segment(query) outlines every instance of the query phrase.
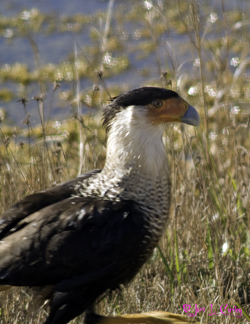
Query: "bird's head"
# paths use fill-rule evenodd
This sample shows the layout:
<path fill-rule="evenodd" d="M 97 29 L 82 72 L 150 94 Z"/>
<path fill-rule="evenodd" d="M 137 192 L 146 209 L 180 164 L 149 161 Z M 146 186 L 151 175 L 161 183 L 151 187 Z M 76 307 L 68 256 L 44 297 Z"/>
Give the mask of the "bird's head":
<path fill-rule="evenodd" d="M 167 89 L 155 87 L 141 87 L 143 88 L 138 88 L 118 96 L 112 99 L 112 103 L 107 106 L 104 110 L 103 119 L 103 123 L 107 128 L 108 131 L 115 122 L 118 117 L 129 115 L 134 119 L 140 119 L 141 121 L 154 126 L 165 124 L 171 122 L 180 122 L 195 126 L 199 126 L 200 120 L 198 112 L 175 92 Z M 126 118 L 123 119 L 126 123 Z"/>
<path fill-rule="evenodd" d="M 159 157 L 165 155 L 165 150 L 162 141 L 162 136 L 168 122 L 180 122 L 195 126 L 199 126 L 200 120 L 198 112 L 175 92 L 167 89 L 155 87 L 143 87 L 132 90 L 117 97 L 113 98 L 112 102 L 104 109 L 103 122 L 107 129 L 108 135 L 108 144 L 107 157 L 110 161 L 115 159 L 119 161 L 125 160 L 129 161 L 131 157 L 142 156 L 142 153 L 145 157 L 154 156 Z"/>

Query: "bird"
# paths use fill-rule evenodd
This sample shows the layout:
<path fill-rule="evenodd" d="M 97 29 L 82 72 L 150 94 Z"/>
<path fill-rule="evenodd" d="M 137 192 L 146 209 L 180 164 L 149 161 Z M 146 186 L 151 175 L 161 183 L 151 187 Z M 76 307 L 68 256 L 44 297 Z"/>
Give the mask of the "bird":
<path fill-rule="evenodd" d="M 26 286 L 32 288 L 41 302 L 48 300 L 50 311 L 44 324 L 65 324 L 82 313 L 95 314 L 92 310 L 97 299 L 108 291 L 116 290 L 129 283 L 152 254 L 165 229 L 169 215 L 171 196 L 171 174 L 162 137 L 168 123 L 177 122 L 198 126 L 200 122 L 199 113 L 173 90 L 156 87 L 141 87 L 129 91 L 111 99 L 103 111 L 103 126 L 106 127 L 107 139 L 106 159 L 103 169 L 92 170 L 69 181 L 25 197 L 7 210 L 0 218 L 0 291 L 15 286 Z"/>

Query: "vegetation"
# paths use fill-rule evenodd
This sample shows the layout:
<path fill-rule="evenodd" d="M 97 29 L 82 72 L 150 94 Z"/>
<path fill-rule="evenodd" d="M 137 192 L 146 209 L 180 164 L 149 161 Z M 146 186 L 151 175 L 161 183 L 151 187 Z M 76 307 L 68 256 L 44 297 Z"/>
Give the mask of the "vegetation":
<path fill-rule="evenodd" d="M 41 13 L 36 9 L 21 12 L 18 16 L 9 18 L 0 16 L 0 33 L 15 37 L 28 37 L 32 46 L 36 63 L 35 71 L 31 71 L 21 62 L 8 66 L 0 66 L 0 77 L 3 87 L 0 91 L 0 100 L 19 100 L 19 109 L 23 109 L 23 128 L 7 126 L 4 109 L 0 110 L 1 127 L 0 168 L 0 208 L 2 212 L 23 196 L 67 180 L 92 168 L 102 168 L 105 157 L 105 131 L 101 128 L 100 109 L 106 102 L 109 96 L 103 83 L 108 77 L 123 74 L 132 66 L 131 57 L 134 53 L 138 60 L 152 56 L 156 58 L 158 77 L 151 77 L 150 68 L 141 70 L 145 81 L 142 85 L 164 86 L 178 91 L 189 103 L 198 108 L 203 123 L 197 131 L 188 126 L 174 124 L 169 126 L 164 138 L 172 172 L 172 207 L 169 222 L 162 240 L 151 258 L 127 288 L 107 296 L 97 305 L 97 311 L 104 315 L 110 315 L 157 310 L 184 313 L 183 305 L 191 305 L 190 312 L 195 313 L 195 308 L 203 309 L 193 319 L 208 323 L 249 323 L 250 277 L 250 185 L 250 141 L 250 76 L 248 68 L 250 61 L 249 4 L 242 2 L 248 10 L 241 10 L 239 6 L 227 8 L 223 0 L 217 9 L 211 8 L 207 1 L 187 0 L 141 1 L 113 6 L 114 1 L 110 0 L 108 12 L 90 16 L 79 15 L 64 17 Z M 88 28 L 91 44 L 80 49 L 76 43 L 76 49 L 66 62 L 40 66 L 36 43 L 33 38 L 34 34 L 69 33 L 73 36 L 89 26 L 94 26 L 100 19 L 105 22 L 103 29 Z M 32 293 L 23 287 L 0 293 L 1 323 L 42 323 L 46 317 L 46 306 L 40 310 L 32 310 Z M 53 97 L 58 99 L 57 104 L 71 105 L 76 114 L 72 119 L 62 122 L 44 118 L 45 107 L 50 113 L 54 105 Z M 38 82 L 41 94 L 34 97 L 40 116 L 40 125 L 33 125 L 30 121 L 28 97 L 34 96 L 31 85 Z M 239 304 L 244 310 L 243 317 L 227 316 L 220 313 L 220 307 L 226 303 L 229 309 Z M 107 89 L 112 96 L 130 88 L 128 83 Z M 93 83 L 93 87 L 79 91 L 80 78 L 89 78 Z M 12 91 L 4 84 L 8 82 L 22 84 L 19 92 Z M 97 108 L 84 116 L 79 115 L 82 105 Z M 45 100 L 43 93 L 53 87 L 51 102 Z M 183 40 L 181 47 L 176 47 L 175 38 Z M 82 316 L 71 323 L 82 323 Z M 180 53 L 182 58 L 187 56 L 187 61 L 180 61 Z M 211 316 L 211 304 L 214 313 L 221 314 Z"/>

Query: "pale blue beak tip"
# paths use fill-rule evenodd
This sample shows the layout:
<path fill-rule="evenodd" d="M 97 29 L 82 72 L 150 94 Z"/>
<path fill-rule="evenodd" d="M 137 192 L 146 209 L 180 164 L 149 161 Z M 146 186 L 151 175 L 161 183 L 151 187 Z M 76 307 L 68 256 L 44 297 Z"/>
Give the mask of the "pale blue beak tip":
<path fill-rule="evenodd" d="M 200 118 L 198 113 L 196 109 L 190 105 L 189 106 L 183 117 L 181 119 L 182 123 L 186 123 L 186 124 L 198 127 L 200 124 Z"/>

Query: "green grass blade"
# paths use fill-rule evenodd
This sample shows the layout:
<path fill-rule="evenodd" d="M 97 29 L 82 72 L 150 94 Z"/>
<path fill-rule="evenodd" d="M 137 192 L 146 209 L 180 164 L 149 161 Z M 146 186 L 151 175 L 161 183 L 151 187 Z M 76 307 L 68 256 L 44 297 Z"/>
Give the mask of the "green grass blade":
<path fill-rule="evenodd" d="M 249 322 L 250 321 L 250 317 L 241 306 L 237 303 L 236 302 L 236 306 L 241 309 L 243 314 L 246 318 Z"/>
<path fill-rule="evenodd" d="M 175 256 L 176 266 L 177 276 L 179 287 L 181 287 L 180 272 L 179 262 L 178 253 L 178 248 L 177 235 L 176 228 L 174 232 L 175 246 Z"/>
<path fill-rule="evenodd" d="M 207 222 L 207 238 L 208 250 L 209 266 L 210 271 L 213 270 L 214 266 L 213 258 L 213 254 L 211 235 L 210 229 L 208 221 Z"/>
<path fill-rule="evenodd" d="M 157 248 L 161 258 L 165 267 L 167 273 L 172 283 L 174 280 L 174 278 L 170 269 L 167 261 L 162 251 L 159 246 L 158 244 Z"/>

